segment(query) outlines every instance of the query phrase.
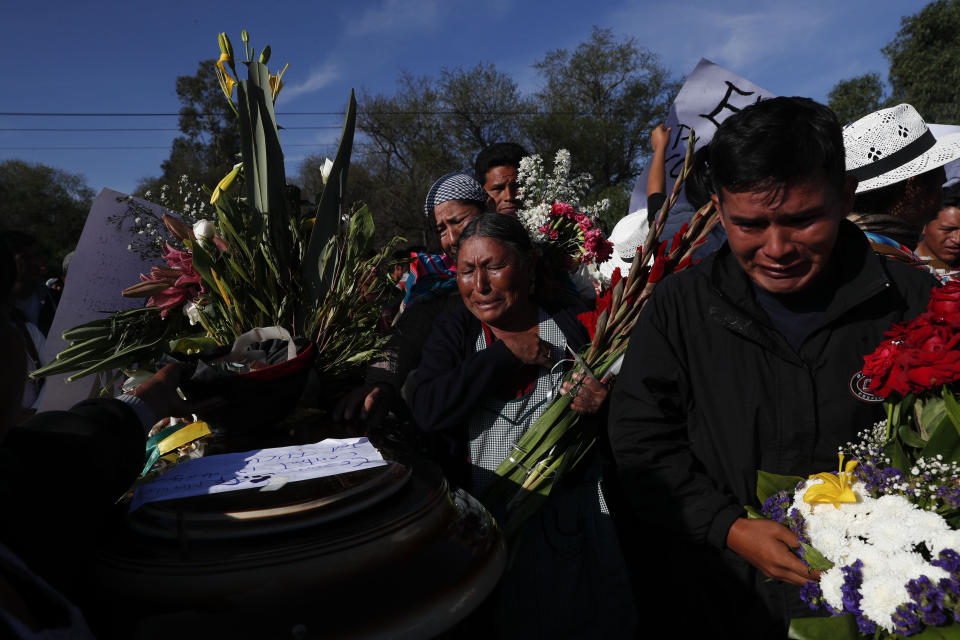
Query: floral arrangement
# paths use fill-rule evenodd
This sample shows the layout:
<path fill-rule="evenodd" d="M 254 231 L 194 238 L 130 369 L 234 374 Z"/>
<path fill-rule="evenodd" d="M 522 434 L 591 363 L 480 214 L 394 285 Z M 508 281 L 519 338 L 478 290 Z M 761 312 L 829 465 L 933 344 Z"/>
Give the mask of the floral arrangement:
<path fill-rule="evenodd" d="M 340 145 L 331 166 L 325 168 L 326 184 L 315 211 L 303 210 L 298 189 L 287 185 L 273 104 L 282 88 L 282 72 L 269 72 L 270 46 L 257 55 L 243 31 L 244 59 L 237 60 L 230 40 L 224 33 L 219 36 L 220 57 L 216 70 L 223 94 L 238 117 L 242 160 L 208 193 L 210 206 L 193 206 L 191 213 L 203 211 L 213 219 L 197 218 L 191 224 L 169 214 L 144 224 L 163 228 L 162 263 L 122 292 L 124 296 L 147 298 L 145 308 L 118 314 L 66 331 L 63 337 L 72 343 L 55 361 L 31 374 L 35 377 L 75 371 L 70 379 L 118 369 L 149 368 L 160 356 L 171 351 L 193 351 L 231 344 L 241 335 L 257 327 L 279 326 L 295 336 L 306 336 L 318 346 L 316 366 L 323 377 L 339 378 L 359 371 L 377 352 L 381 339 L 375 328 L 380 313 L 376 301 L 379 290 L 387 286 L 385 279 L 371 281 L 365 277 L 387 261 L 394 243 L 374 246 L 372 217 L 365 206 L 349 214 L 341 210 L 356 118 L 356 100 L 351 95 Z M 236 81 L 238 65 L 246 66 L 247 79 Z"/>
<path fill-rule="evenodd" d="M 811 581 L 801 590 L 801 597 L 812 609 L 828 612 L 831 617 L 794 619 L 790 629 L 791 638 L 960 638 L 960 500 L 960 407 L 950 386 L 960 378 L 960 282 L 933 289 L 927 310 L 909 322 L 894 325 L 874 352 L 864 357 L 863 374 L 871 379 L 865 388 L 885 400 L 887 419 L 860 433 L 858 441 L 841 447 L 841 465 L 837 473 L 819 473 L 806 479 L 759 472 L 757 494 L 763 508 L 747 508 L 750 517 L 766 517 L 789 527 L 800 539 L 799 557 L 812 569 L 823 571 L 818 582 Z"/>
<path fill-rule="evenodd" d="M 597 224 L 597 217 L 609 208 L 609 199 L 604 199 L 593 206 L 581 206 L 581 199 L 587 190 L 590 179 L 589 174 L 570 175 L 571 167 L 571 155 L 566 149 L 560 149 L 556 154 L 552 173 L 547 175 L 540 155 L 527 156 L 521 159 L 518 172 L 519 198 L 527 205 L 516 213 L 536 244 L 551 246 L 560 252 L 565 258 L 565 267 L 573 272 L 582 264 L 603 263 L 611 257 L 613 247 Z"/>
<path fill-rule="evenodd" d="M 659 240 L 669 212 L 678 200 L 681 186 L 689 174 L 695 136 L 690 135 L 683 171 L 657 217 L 644 244 L 638 248 L 629 273 L 625 277 L 616 269 L 610 287 L 598 297 L 595 310 L 581 315 L 580 319 L 590 331 L 591 341 L 579 356 L 580 360 L 565 377 L 569 381 L 574 373 L 584 372 L 604 382 L 617 373 L 629 340 L 630 333 L 643 307 L 659 281 L 668 274 L 682 270 L 693 264 L 693 254 L 706 240 L 706 236 L 718 221 L 717 214 L 708 203 L 669 242 Z M 518 534 L 527 518 L 545 501 L 555 483 L 581 460 L 596 440 L 595 421 L 580 420 L 580 415 L 570 409 L 571 394 L 557 395 L 539 419 L 535 421 L 496 470 L 497 477 L 490 485 L 484 499 L 485 504 L 503 506 L 508 516 L 504 528 L 508 537 Z M 550 184 L 553 193 L 566 196 L 572 188 L 565 180 L 566 173 L 560 172 L 563 179 Z M 569 154 L 558 154 L 558 166 L 564 157 L 568 168 Z"/>

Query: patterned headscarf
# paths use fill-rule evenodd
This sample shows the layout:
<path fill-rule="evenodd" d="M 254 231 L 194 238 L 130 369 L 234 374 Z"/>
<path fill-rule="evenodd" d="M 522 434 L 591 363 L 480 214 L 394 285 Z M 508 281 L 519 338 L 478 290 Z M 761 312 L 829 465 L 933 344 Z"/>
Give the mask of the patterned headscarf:
<path fill-rule="evenodd" d="M 461 172 L 454 172 L 445 175 L 434 182 L 427 194 L 425 205 L 425 214 L 429 219 L 433 212 L 434 207 L 444 202 L 452 200 L 465 200 L 475 202 L 484 207 L 488 199 L 488 195 L 482 186 L 471 175 Z"/>

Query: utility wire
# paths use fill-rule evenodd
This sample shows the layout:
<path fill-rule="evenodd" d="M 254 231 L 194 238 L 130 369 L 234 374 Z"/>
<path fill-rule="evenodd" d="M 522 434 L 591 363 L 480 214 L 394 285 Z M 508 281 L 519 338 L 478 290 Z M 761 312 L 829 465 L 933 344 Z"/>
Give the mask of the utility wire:
<path fill-rule="evenodd" d="M 0 151 L 48 151 L 57 150 L 61 151 L 70 150 L 142 150 L 161 149 L 170 150 L 170 145 L 163 145 L 161 146 L 62 146 L 58 147 L 50 146 L 41 147 L 33 146 L 11 147 L 0 147 Z M 329 144 L 317 143 L 312 144 L 286 144 L 283 148 L 325 147 L 329 147 Z"/>
<path fill-rule="evenodd" d="M 134 132 L 170 132 L 181 131 L 177 128 L 116 128 L 112 127 L 100 128 L 28 128 L 11 127 L 9 128 L 0 128 L 0 132 L 11 132 L 15 131 L 28 132 Z M 342 129 L 341 125 L 324 125 L 322 126 L 302 126 L 280 127 L 279 131 L 290 130 L 311 130 L 334 129 Z"/>
<path fill-rule="evenodd" d="M 493 111 L 465 112 L 453 110 L 439 110 L 437 111 L 370 111 L 359 112 L 359 115 L 402 116 L 417 115 L 581 115 L 585 115 L 589 112 L 561 111 Z M 178 112 L 174 113 L 91 113 L 69 112 L 0 112 L 0 116 L 11 117 L 176 117 L 182 115 Z M 345 112 L 278 112 L 277 116 L 345 116 Z M 214 113 L 191 113 L 190 115 L 202 117 L 227 115 L 221 111 Z"/>

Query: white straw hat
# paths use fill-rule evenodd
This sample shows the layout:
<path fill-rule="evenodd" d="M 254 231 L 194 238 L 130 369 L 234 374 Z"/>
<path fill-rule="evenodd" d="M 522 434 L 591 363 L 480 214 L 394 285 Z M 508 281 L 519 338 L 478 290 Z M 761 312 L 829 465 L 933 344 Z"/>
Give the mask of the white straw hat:
<path fill-rule="evenodd" d="M 944 165 L 960 157 L 960 133 L 936 139 L 917 111 L 910 104 L 901 104 L 874 112 L 847 126 L 843 131 L 847 174 L 857 177 L 859 181 L 857 193 L 873 190 L 899 182 Z"/>

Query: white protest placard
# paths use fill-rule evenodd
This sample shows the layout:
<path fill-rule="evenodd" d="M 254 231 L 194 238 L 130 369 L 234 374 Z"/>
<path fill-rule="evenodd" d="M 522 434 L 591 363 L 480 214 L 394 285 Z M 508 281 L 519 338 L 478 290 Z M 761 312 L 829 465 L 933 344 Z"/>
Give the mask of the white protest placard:
<path fill-rule="evenodd" d="M 120 216 L 129 208 L 128 195 L 104 188 L 93 203 L 71 261 L 62 296 L 41 356 L 41 362 L 50 363 L 68 344 L 60 337 L 63 331 L 117 311 L 128 310 L 145 304 L 142 299 L 123 298 L 120 291 L 138 282 L 140 273 L 148 273 L 152 264 L 143 260 L 138 254 L 127 249 L 132 239 L 129 219 L 120 229 L 109 218 Z M 92 376 L 67 384 L 66 374 L 47 377 L 37 411 L 65 410 L 90 396 L 97 377 Z M 161 207 L 138 199 L 133 199 L 140 205 L 156 212 L 158 216 L 166 211 Z"/>
<path fill-rule="evenodd" d="M 695 133 L 695 149 L 699 148 L 710 141 L 719 126 L 726 118 L 747 106 L 776 96 L 732 72 L 706 59 L 701 59 L 680 90 L 671 107 L 665 126 L 672 129 L 665 159 L 666 173 L 666 194 L 670 193 L 683 165 L 687 142 L 691 128 Z M 630 213 L 646 207 L 646 192 L 649 169 L 649 163 L 641 175 L 631 195 Z"/>
<path fill-rule="evenodd" d="M 960 160 L 955 160 L 944 166 L 946 173 L 946 179 L 944 186 L 952 185 L 960 181 Z M 954 125 L 928 124 L 931 131 L 937 139 L 947 136 L 960 133 L 960 126 Z"/>
<path fill-rule="evenodd" d="M 183 462 L 164 474 L 137 488 L 131 506 L 131 511 L 146 503 L 185 497 L 268 487 L 280 481 L 286 483 L 336 475 L 385 465 L 382 455 L 365 437 L 342 439 L 327 439 L 314 444 L 267 449 L 206 457 Z"/>

